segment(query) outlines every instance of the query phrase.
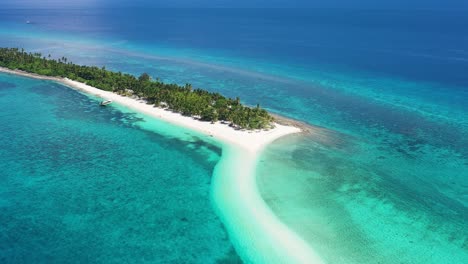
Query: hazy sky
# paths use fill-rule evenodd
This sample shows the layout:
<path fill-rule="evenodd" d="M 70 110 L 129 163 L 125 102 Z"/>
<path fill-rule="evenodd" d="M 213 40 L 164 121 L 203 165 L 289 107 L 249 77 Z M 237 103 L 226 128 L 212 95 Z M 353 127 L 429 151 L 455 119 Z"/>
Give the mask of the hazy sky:
<path fill-rule="evenodd" d="M 138 6 L 153 6 L 158 7 L 162 6 L 173 7 L 315 7 L 338 8 L 390 8 L 405 9 L 409 8 L 414 9 L 468 9 L 468 0 L 1 0 L 0 7 L 31 7 L 36 8 L 41 7 L 62 6 L 85 7 L 101 7 L 137 5 Z"/>

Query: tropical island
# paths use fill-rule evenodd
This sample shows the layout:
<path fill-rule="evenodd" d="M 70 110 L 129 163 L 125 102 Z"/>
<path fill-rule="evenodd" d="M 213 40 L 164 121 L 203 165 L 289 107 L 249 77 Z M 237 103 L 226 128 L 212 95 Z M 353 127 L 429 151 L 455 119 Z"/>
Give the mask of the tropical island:
<path fill-rule="evenodd" d="M 254 107 L 243 106 L 238 97 L 234 99 L 227 98 L 220 94 L 201 89 L 193 89 L 191 84 L 180 85 L 164 83 L 158 79 L 152 79 L 148 73 L 142 73 L 138 78 L 130 74 L 110 71 L 103 67 L 77 65 L 65 58 L 53 59 L 50 54 L 46 57 L 39 53 L 26 52 L 22 49 L 14 48 L 0 48 L 0 66 L 12 70 L 18 70 L 43 76 L 65 78 L 89 85 L 102 90 L 143 99 L 148 103 L 183 115 L 196 118 L 202 121 L 215 122 L 219 121 L 227 123 L 236 128 L 249 130 L 262 129 L 269 129 L 274 127 L 273 123 L 274 119 L 269 113 L 258 105 Z"/>
<path fill-rule="evenodd" d="M 241 104 L 239 98 L 233 99 L 224 97 L 220 94 L 200 89 L 193 89 L 189 83 L 183 86 L 175 84 L 167 84 L 157 79 L 153 80 L 147 73 L 141 74 L 138 78 L 130 74 L 106 70 L 105 67 L 86 66 L 74 64 L 66 58 L 53 59 L 50 54 L 46 57 L 39 53 L 29 53 L 19 48 L 0 48 L 0 72 L 38 79 L 53 81 L 92 96 L 111 101 L 132 110 L 172 124 L 200 132 L 219 141 L 240 147 L 252 153 L 257 153 L 270 142 L 287 134 L 300 132 L 303 126 L 286 118 L 272 115 L 258 105 L 254 107 L 248 107 Z"/>
<path fill-rule="evenodd" d="M 214 170 L 212 180 L 212 195 L 216 211 L 229 234 L 237 249 L 250 249 L 239 251 L 242 259 L 249 259 L 261 263 L 324 263 L 311 246 L 274 215 L 260 195 L 257 187 L 255 173 L 259 155 L 266 145 L 283 136 L 301 132 L 304 128 L 293 121 L 281 118 L 274 118 L 265 110 L 258 107 L 250 108 L 241 104 L 239 98 L 233 99 L 227 98 L 219 94 L 199 89 L 194 89 L 189 85 L 181 86 L 174 84 L 166 84 L 158 80 L 152 80 L 148 74 L 143 74 L 138 78 L 128 74 L 109 71 L 103 68 L 76 65 L 64 58 L 53 60 L 49 55 L 46 59 L 39 53 L 30 53 L 14 48 L 0 48 L 0 73 L 6 73 L 25 77 L 56 82 L 89 95 L 112 100 L 119 105 L 139 113 L 204 134 L 208 142 L 214 142 L 222 147 L 222 157 Z M 313 134 L 318 131 L 307 131 Z"/>

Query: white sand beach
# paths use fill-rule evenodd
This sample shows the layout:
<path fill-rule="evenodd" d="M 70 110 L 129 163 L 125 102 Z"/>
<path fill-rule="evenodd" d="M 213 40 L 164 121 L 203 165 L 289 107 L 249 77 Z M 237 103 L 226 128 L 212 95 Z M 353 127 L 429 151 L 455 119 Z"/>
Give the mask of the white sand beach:
<path fill-rule="evenodd" d="M 262 149 L 264 146 L 278 138 L 288 134 L 300 132 L 300 128 L 275 124 L 275 128 L 267 131 L 255 131 L 237 130 L 219 122 L 212 124 L 209 122 L 204 122 L 170 111 L 147 104 L 142 100 L 138 100 L 111 92 L 102 90 L 82 83 L 65 78 L 50 77 L 33 74 L 20 71 L 15 71 L 0 67 L 0 72 L 13 74 L 40 79 L 55 81 L 70 87 L 74 89 L 106 99 L 127 107 L 131 109 L 168 122 L 177 125 L 185 127 L 211 136 L 221 141 L 240 146 L 246 150 L 252 152 L 256 152 Z"/>
<path fill-rule="evenodd" d="M 256 184 L 255 173 L 258 157 L 264 147 L 273 141 L 283 136 L 302 131 L 297 127 L 275 124 L 275 128 L 265 131 L 247 131 L 237 130 L 225 124 L 204 122 L 150 105 L 145 102 L 98 89 L 85 84 L 64 78 L 46 77 L 19 71 L 14 71 L 0 67 L 0 72 L 2 72 L 40 79 L 55 81 L 77 90 L 100 97 L 161 120 L 206 134 L 230 146 L 223 148 L 223 157 L 215 168 L 212 192 L 216 209 L 221 219 L 225 224 L 236 249 L 243 259 L 255 263 L 322 263 L 322 261 L 310 246 L 277 218 L 261 197 Z"/>

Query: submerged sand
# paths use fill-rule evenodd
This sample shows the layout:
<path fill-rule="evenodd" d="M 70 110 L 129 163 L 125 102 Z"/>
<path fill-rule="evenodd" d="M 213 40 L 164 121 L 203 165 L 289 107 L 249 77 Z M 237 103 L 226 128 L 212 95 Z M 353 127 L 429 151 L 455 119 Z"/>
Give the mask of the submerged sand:
<path fill-rule="evenodd" d="M 212 192 L 217 211 L 220 217 L 225 224 L 238 253 L 246 261 L 256 263 L 323 263 L 308 244 L 278 219 L 262 199 L 257 188 L 255 173 L 258 156 L 266 145 L 283 136 L 294 133 L 298 133 L 302 130 L 295 126 L 275 124 L 275 128 L 269 130 L 253 131 L 237 130 L 219 122 L 213 124 L 209 122 L 204 122 L 148 104 L 143 100 L 139 100 L 95 88 L 85 84 L 65 78 L 48 77 L 0 67 L 0 72 L 14 74 L 39 79 L 55 81 L 82 92 L 103 98 L 158 119 L 209 135 L 224 144 L 222 158 L 215 169 Z"/>

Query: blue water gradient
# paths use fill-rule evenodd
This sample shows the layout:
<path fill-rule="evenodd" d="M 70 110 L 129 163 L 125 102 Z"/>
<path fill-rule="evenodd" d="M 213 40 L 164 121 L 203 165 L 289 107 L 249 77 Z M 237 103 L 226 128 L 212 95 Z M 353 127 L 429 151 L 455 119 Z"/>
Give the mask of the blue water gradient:
<path fill-rule="evenodd" d="M 294 230 L 313 245 L 323 257 L 331 263 L 467 263 L 468 257 L 466 221 L 468 217 L 467 203 L 468 153 L 468 51 L 467 18 L 462 11 L 389 11 L 262 9 L 207 10 L 203 9 L 91 10 L 67 10 L 2 10 L 0 18 L 0 46 L 21 46 L 32 50 L 67 56 L 77 63 L 103 65 L 110 69 L 137 74 L 145 71 L 168 82 L 189 83 L 231 96 L 240 96 L 245 103 L 254 105 L 258 102 L 271 111 L 323 127 L 318 134 L 294 136 L 278 141 L 265 151 L 258 168 L 258 184 L 263 196 L 274 212 Z M 32 24 L 23 24 L 28 19 Z"/>
<path fill-rule="evenodd" d="M 224 261 L 238 261 L 224 229 L 213 210 L 209 194 L 212 171 L 221 154 L 220 147 L 206 143 L 196 134 L 114 107 L 99 107 L 98 101 L 59 84 L 0 74 L 0 119 L 2 136 L 0 140 L 0 223 L 0 263 L 46 263 L 83 262 L 106 263 L 124 262 L 191 263 L 220 263 Z M 189 141 L 179 139 L 174 136 L 182 132 Z M 162 136 L 157 130 L 162 130 L 171 136 Z"/>

